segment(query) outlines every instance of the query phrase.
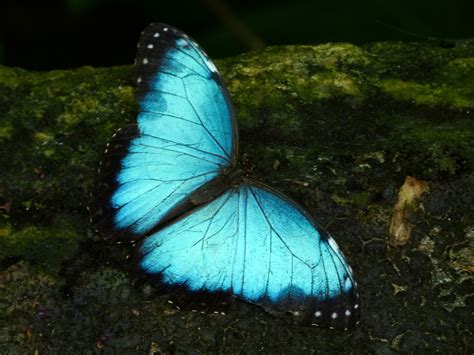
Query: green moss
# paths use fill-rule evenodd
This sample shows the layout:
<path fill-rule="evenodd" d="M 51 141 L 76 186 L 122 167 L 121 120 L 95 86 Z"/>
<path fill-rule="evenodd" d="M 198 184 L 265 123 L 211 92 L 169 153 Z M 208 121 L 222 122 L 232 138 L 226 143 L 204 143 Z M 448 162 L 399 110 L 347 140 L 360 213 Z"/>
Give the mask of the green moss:
<path fill-rule="evenodd" d="M 415 119 L 411 116 L 406 117 L 400 116 L 384 118 L 390 134 L 380 142 L 386 151 L 390 152 L 394 159 L 407 169 L 411 169 L 423 175 L 431 177 L 440 173 L 456 174 L 459 170 L 471 169 L 474 167 L 474 147 L 472 143 L 474 139 L 474 120 L 439 121 L 426 119 Z"/>
<path fill-rule="evenodd" d="M 352 194 L 351 195 L 351 199 L 354 205 L 358 206 L 357 207 L 362 209 L 367 207 L 368 206 L 370 202 L 372 197 L 370 193 L 368 192 L 356 192 Z"/>
<path fill-rule="evenodd" d="M 332 201 L 341 206 L 347 206 L 352 205 L 362 210 L 368 207 L 373 197 L 371 193 L 363 191 L 353 192 L 346 197 L 337 194 L 333 194 L 331 197 Z"/>
<path fill-rule="evenodd" d="M 218 61 L 218 65 L 222 70 L 234 101 L 238 109 L 239 118 L 242 125 L 249 128 L 256 127 L 259 123 L 259 116 L 267 110 L 272 112 L 272 120 L 288 134 L 301 134 L 302 127 L 297 108 L 303 103 L 309 103 L 328 98 L 341 97 L 355 104 L 359 103 L 366 97 L 370 84 L 363 80 L 363 73 L 358 68 L 368 64 L 370 60 L 369 55 L 359 48 L 348 44 L 332 44 L 319 46 L 300 46 L 272 47 L 261 52 L 245 54 L 225 62 Z"/>
<path fill-rule="evenodd" d="M 466 97 L 470 97 L 472 99 L 474 91 L 474 56 L 471 57 L 459 58 L 454 59 L 437 69 L 436 74 L 439 84 L 444 84 L 449 86 L 459 92 L 465 92 Z"/>
<path fill-rule="evenodd" d="M 380 43 L 368 46 L 371 53 L 375 56 L 373 63 L 379 77 L 375 82 L 383 92 L 397 100 L 412 102 L 418 105 L 435 106 L 442 106 L 463 109 L 473 108 L 474 85 L 472 42 L 460 42 L 451 48 L 445 48 L 435 44 L 430 45 L 417 43 Z"/>
<path fill-rule="evenodd" d="M 339 205 L 344 206 L 348 205 L 352 203 L 352 200 L 348 198 L 342 197 L 336 194 L 335 194 L 331 196 L 331 198 L 335 203 Z"/>
<path fill-rule="evenodd" d="M 81 233 L 79 232 L 77 222 L 62 218 L 57 217 L 51 227 L 26 226 L 20 229 L 16 229 L 6 222 L 0 229 L 0 262 L 11 259 L 20 259 L 28 261 L 34 265 L 54 274 L 58 271 L 64 261 L 72 257 L 77 250 L 81 237 Z"/>
<path fill-rule="evenodd" d="M 454 87 L 445 82 L 441 84 L 422 84 L 411 81 L 405 81 L 398 79 L 380 80 L 381 89 L 396 100 L 407 101 L 417 104 L 431 106 L 438 105 L 456 108 L 473 108 L 472 98 L 474 95 L 474 81 L 470 83 L 470 87 L 464 88 L 457 85 Z"/>
<path fill-rule="evenodd" d="M 96 69 L 88 67 L 67 71 L 57 71 L 32 73 L 17 69 L 0 67 L 0 89 L 3 95 L 0 99 L 1 119 L 2 153 L 0 157 L 0 164 L 2 172 L 0 176 L 0 193 L 2 198 L 13 203 L 18 218 L 17 227 L 38 223 L 46 226 L 50 224 L 54 215 L 65 210 L 73 212 L 84 209 L 87 202 L 86 197 L 91 187 L 98 161 L 107 140 L 115 130 L 133 119 L 136 109 L 133 99 L 133 91 L 129 83 L 129 67 L 118 67 L 111 69 Z"/>
<path fill-rule="evenodd" d="M 97 339 L 108 339 L 103 349 L 118 352 L 148 352 L 151 339 L 167 352 L 231 352 L 237 349 L 252 353 L 264 343 L 273 347 L 263 351 L 292 353 L 302 350 L 325 352 L 390 352 L 393 341 L 402 351 L 413 350 L 470 353 L 469 306 L 472 258 L 465 230 L 472 230 L 474 169 L 473 71 L 474 43 L 458 42 L 448 48 L 434 43 L 391 43 L 375 43 L 362 47 L 346 44 L 273 47 L 217 62 L 233 99 L 240 128 L 240 159 L 253 168 L 249 173 L 304 204 L 331 232 L 355 270 L 364 303 L 362 324 L 334 346 L 334 332 L 317 331 L 271 316 L 253 306 L 236 302 L 227 316 L 178 311 L 155 295 L 149 285 L 142 294 L 139 279 L 129 271 L 128 246 L 109 246 L 90 231 L 86 206 L 105 144 L 116 129 L 134 121 L 137 111 L 129 67 L 85 68 L 38 73 L 0 66 L 0 222 L 0 261 L 3 269 L 0 286 L 0 348 L 5 353 L 40 353 L 97 352 Z M 387 250 L 385 235 L 398 189 L 408 175 L 429 181 L 430 193 L 423 197 L 424 216 L 419 216 L 410 243 L 404 250 Z M 52 315 L 42 319 L 34 312 L 36 303 L 47 305 Z M 33 329 L 30 341 L 22 329 Z M 426 236 L 432 241 L 426 254 Z M 394 285 L 405 291 L 393 294 Z"/>

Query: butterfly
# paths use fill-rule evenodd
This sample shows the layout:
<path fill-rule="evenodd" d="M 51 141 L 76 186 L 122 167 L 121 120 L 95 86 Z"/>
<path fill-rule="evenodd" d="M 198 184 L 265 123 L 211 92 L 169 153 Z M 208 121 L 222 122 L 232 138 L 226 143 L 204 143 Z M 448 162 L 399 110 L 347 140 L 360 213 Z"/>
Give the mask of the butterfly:
<path fill-rule="evenodd" d="M 136 57 L 136 92 L 139 108 L 136 124 L 120 129 L 108 146 L 95 189 L 96 201 L 93 207 L 93 220 L 96 230 L 114 242 L 135 242 L 138 267 L 163 285 L 183 290 L 190 295 L 228 295 L 263 307 L 270 312 L 291 314 L 298 323 L 321 325 L 336 328 L 351 328 L 360 317 L 359 298 L 351 268 L 334 240 L 303 208 L 277 190 L 251 178 L 238 163 L 238 131 L 235 115 L 228 92 L 216 67 L 198 44 L 178 29 L 165 24 L 151 24 L 142 33 Z"/>

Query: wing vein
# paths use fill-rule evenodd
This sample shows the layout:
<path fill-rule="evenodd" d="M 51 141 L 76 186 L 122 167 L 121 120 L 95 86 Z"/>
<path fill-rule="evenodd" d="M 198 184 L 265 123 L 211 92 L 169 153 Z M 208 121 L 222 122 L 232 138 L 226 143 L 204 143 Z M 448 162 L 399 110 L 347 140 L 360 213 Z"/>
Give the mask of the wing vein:
<path fill-rule="evenodd" d="M 209 136 L 216 145 L 226 156 L 228 161 L 232 160 L 231 159 L 229 155 L 226 151 L 214 136 L 209 130 L 203 122 L 199 114 L 193 104 L 189 99 L 189 95 L 188 95 L 186 87 L 185 88 L 186 93 L 187 97 L 187 100 L 194 112 L 195 113 L 204 129 Z"/>
<path fill-rule="evenodd" d="M 260 202 L 257 198 L 254 192 L 251 187 L 249 189 L 252 195 L 264 217 L 266 221 L 266 222 L 269 226 L 275 233 L 275 234 L 286 248 L 291 254 L 294 257 L 300 261 L 305 265 L 309 267 L 311 266 L 306 263 L 306 262 L 296 255 L 295 255 L 291 249 L 285 241 L 278 232 L 278 231 L 275 230 L 266 213 Z"/>
<path fill-rule="evenodd" d="M 187 144 L 182 143 L 156 136 L 149 134 L 145 134 L 141 135 L 144 137 L 148 137 L 166 142 L 178 146 L 191 149 L 197 151 L 197 152 L 206 154 L 223 159 L 223 160 L 227 161 L 226 157 L 224 157 L 220 155 L 205 151 Z M 192 156 L 191 154 L 179 151 L 171 150 L 168 148 L 159 147 L 155 147 L 153 148 L 168 150 L 187 155 Z M 199 157 L 195 157 L 202 160 L 204 160 L 203 159 Z"/>

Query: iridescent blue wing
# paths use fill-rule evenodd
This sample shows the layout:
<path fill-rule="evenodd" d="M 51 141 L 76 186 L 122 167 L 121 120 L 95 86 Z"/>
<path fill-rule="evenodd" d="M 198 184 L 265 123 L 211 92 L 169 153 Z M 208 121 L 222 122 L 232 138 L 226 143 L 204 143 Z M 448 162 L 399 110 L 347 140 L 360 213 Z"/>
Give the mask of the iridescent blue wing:
<path fill-rule="evenodd" d="M 189 197 L 192 192 L 221 174 L 222 170 L 234 164 L 237 153 L 237 132 L 234 115 L 226 90 L 214 64 L 192 39 L 175 28 L 161 24 L 153 24 L 145 29 L 139 42 L 136 63 L 136 80 L 139 111 L 136 124 L 121 131 L 108 147 L 108 154 L 100 169 L 102 175 L 95 192 L 100 196 L 93 212 L 97 229 L 115 241 L 134 240 L 189 208 Z"/>
<path fill-rule="evenodd" d="M 247 180 L 240 185 L 232 188 L 215 200 L 178 220 L 171 225 L 143 240 L 138 247 L 141 258 L 140 267 L 146 274 L 154 275 L 164 285 L 184 287 L 188 292 L 236 295 L 243 300 L 263 306 L 271 312 L 291 312 L 297 321 L 337 328 L 348 328 L 355 324 L 359 316 L 359 301 L 355 283 L 350 267 L 333 239 L 296 204 L 281 194 L 263 185 Z"/>

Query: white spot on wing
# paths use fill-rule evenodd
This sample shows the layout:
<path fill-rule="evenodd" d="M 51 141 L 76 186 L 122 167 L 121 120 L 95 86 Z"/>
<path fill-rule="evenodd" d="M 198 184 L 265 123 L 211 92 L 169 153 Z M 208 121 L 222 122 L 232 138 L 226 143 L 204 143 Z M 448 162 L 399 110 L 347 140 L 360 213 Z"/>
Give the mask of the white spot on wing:
<path fill-rule="evenodd" d="M 354 307 L 354 309 L 357 309 L 359 306 L 359 304 L 355 304 Z"/>
<path fill-rule="evenodd" d="M 138 77 L 136 81 L 138 82 L 136 83 L 141 83 L 142 82 L 142 78 L 140 77 Z"/>
<path fill-rule="evenodd" d="M 322 313 L 321 311 L 320 311 L 316 311 L 314 315 L 316 315 L 314 316 L 318 318 L 321 317 Z"/>
<path fill-rule="evenodd" d="M 159 37 L 161 35 L 157 32 L 155 32 L 153 36 L 155 38 Z"/>
<path fill-rule="evenodd" d="M 336 312 L 335 312 L 331 314 L 331 318 L 334 319 L 336 319 L 338 316 Z"/>
<path fill-rule="evenodd" d="M 144 58 L 142 62 L 144 63 L 142 64 L 146 64 L 145 65 L 149 63 L 148 59 L 146 58 Z"/>
<path fill-rule="evenodd" d="M 153 47 L 153 44 L 148 44 L 147 47 L 149 49 L 153 49 L 154 45 Z"/>
<path fill-rule="evenodd" d="M 351 314 L 350 310 L 346 310 L 345 313 L 346 316 L 350 316 Z"/>
<path fill-rule="evenodd" d="M 329 237 L 328 240 L 329 245 L 331 246 L 333 250 L 338 251 L 339 251 L 339 248 L 335 241 L 332 237 Z"/>
<path fill-rule="evenodd" d="M 210 60 L 208 60 L 207 63 L 208 66 L 211 71 L 215 73 L 218 73 L 218 71 L 216 67 L 212 61 Z"/>
<path fill-rule="evenodd" d="M 166 27 L 162 30 L 166 32 L 167 30 L 168 32 L 168 28 Z"/>

